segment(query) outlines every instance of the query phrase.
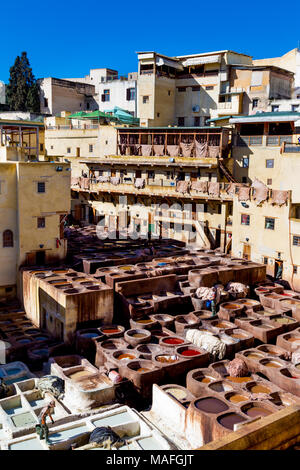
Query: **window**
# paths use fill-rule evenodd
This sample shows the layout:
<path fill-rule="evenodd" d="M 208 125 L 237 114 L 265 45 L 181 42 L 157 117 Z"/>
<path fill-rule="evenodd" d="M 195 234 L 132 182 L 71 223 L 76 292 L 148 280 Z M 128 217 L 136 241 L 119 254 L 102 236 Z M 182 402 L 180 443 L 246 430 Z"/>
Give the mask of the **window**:
<path fill-rule="evenodd" d="M 109 89 L 105 89 L 104 91 L 103 89 L 102 100 L 103 102 L 107 102 L 110 101 L 110 91 Z"/>
<path fill-rule="evenodd" d="M 194 126 L 200 126 L 200 118 L 201 117 L 198 116 L 194 117 Z"/>
<path fill-rule="evenodd" d="M 252 71 L 251 82 L 251 86 L 261 86 L 262 84 L 263 75 L 262 71 Z"/>
<path fill-rule="evenodd" d="M 51 147 L 52 150 L 54 148 L 52 144 Z"/>
<path fill-rule="evenodd" d="M 296 246 L 300 246 L 300 236 L 294 235 L 293 238 L 293 245 Z"/>
<path fill-rule="evenodd" d="M 244 176 L 242 178 L 242 183 L 247 183 L 247 178 L 248 177 Z"/>
<path fill-rule="evenodd" d="M 249 157 L 243 157 L 242 164 L 243 168 L 248 168 L 249 166 Z"/>
<path fill-rule="evenodd" d="M 266 168 L 274 168 L 274 159 L 267 159 L 266 162 Z"/>
<path fill-rule="evenodd" d="M 268 265 L 268 258 L 267 257 L 263 257 L 263 263 L 264 265 Z"/>
<path fill-rule="evenodd" d="M 40 193 L 45 193 L 45 182 L 38 182 L 37 185 L 37 192 Z"/>
<path fill-rule="evenodd" d="M 213 90 L 214 88 L 214 86 L 210 85 L 209 86 L 205 86 L 205 89 L 208 90 Z"/>
<path fill-rule="evenodd" d="M 267 229 L 274 230 L 275 228 L 275 220 L 274 218 L 266 217 L 265 220 L 265 229 Z"/>
<path fill-rule="evenodd" d="M 168 96 L 172 95 L 171 94 L 171 90 L 168 90 Z"/>
<path fill-rule="evenodd" d="M 184 124 L 185 118 L 183 117 L 178 117 L 178 126 L 182 126 L 183 128 Z"/>
<path fill-rule="evenodd" d="M 186 92 L 186 87 L 178 87 L 177 90 L 179 92 Z"/>
<path fill-rule="evenodd" d="M 143 104 L 145 104 L 149 103 L 149 96 L 143 96 Z"/>
<path fill-rule="evenodd" d="M 126 91 L 126 95 L 127 101 L 134 101 L 135 99 L 135 88 L 128 88 Z"/>
<path fill-rule="evenodd" d="M 158 111 L 157 116 L 158 119 L 160 117 L 160 113 Z"/>
<path fill-rule="evenodd" d="M 272 179 L 270 178 L 268 179 L 267 180 L 267 185 L 272 185 Z"/>
<path fill-rule="evenodd" d="M 258 107 L 258 101 L 260 100 L 256 99 L 253 99 L 252 102 L 252 109 Z"/>
<path fill-rule="evenodd" d="M 193 92 L 196 91 L 200 91 L 200 86 L 192 86 L 192 90 Z"/>
<path fill-rule="evenodd" d="M 151 170 L 149 170 L 148 173 L 148 179 L 154 179 L 155 175 L 155 172 Z"/>
<path fill-rule="evenodd" d="M 3 233 L 3 247 L 13 247 L 13 232 L 10 230 L 5 230 Z"/>
<path fill-rule="evenodd" d="M 92 153 L 93 151 L 93 145 L 91 144 L 89 144 L 89 152 Z"/>
<path fill-rule="evenodd" d="M 293 274 L 297 274 L 298 270 L 297 267 L 298 269 L 298 267 L 294 265 L 293 268 Z"/>
<path fill-rule="evenodd" d="M 91 109 L 90 108 L 90 104 L 88 101 L 86 105 L 87 110 Z"/>
<path fill-rule="evenodd" d="M 44 98 L 44 107 L 48 107 L 48 99 L 46 98 Z"/>
<path fill-rule="evenodd" d="M 241 214 L 241 224 L 244 225 L 250 225 L 250 215 L 245 214 Z"/>
<path fill-rule="evenodd" d="M 278 112 L 279 110 L 279 105 L 273 105 L 271 108 L 272 112 Z"/>
<path fill-rule="evenodd" d="M 67 153 L 71 153 L 71 148 L 69 146 L 67 149 Z"/>
<path fill-rule="evenodd" d="M 45 217 L 38 217 L 37 220 L 37 228 L 45 228 Z"/>
<path fill-rule="evenodd" d="M 299 111 L 299 106 L 297 103 L 296 105 L 292 105 L 291 109 L 294 113 L 295 112 Z"/>
<path fill-rule="evenodd" d="M 217 204 L 217 213 L 220 214 L 222 213 L 222 208 L 221 204 Z"/>
<path fill-rule="evenodd" d="M 40 151 L 42 152 L 44 149 L 44 144 L 41 143 L 40 146 Z"/>

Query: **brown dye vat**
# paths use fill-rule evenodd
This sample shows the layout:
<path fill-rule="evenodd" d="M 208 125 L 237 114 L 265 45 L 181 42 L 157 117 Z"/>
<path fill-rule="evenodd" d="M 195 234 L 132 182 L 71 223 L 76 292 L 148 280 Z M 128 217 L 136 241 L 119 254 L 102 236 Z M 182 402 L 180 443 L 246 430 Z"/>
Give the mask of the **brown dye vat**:
<path fill-rule="evenodd" d="M 292 342 L 298 344 L 300 344 L 300 337 L 291 337 L 287 339 L 287 341 Z"/>
<path fill-rule="evenodd" d="M 157 362 L 171 364 L 177 362 L 179 360 L 178 356 L 164 355 L 159 355 L 155 358 Z"/>
<path fill-rule="evenodd" d="M 269 362 L 264 362 L 264 364 L 263 365 L 267 367 L 269 367 L 278 368 L 283 367 L 282 364 L 279 363 L 274 361 L 267 361 Z"/>
<path fill-rule="evenodd" d="M 270 389 L 265 386 L 257 384 L 252 386 L 251 385 L 250 389 L 249 389 L 251 393 L 261 393 L 268 394 L 270 393 Z"/>
<path fill-rule="evenodd" d="M 262 407 L 253 405 L 253 406 L 250 407 L 246 409 L 242 410 L 245 414 L 252 418 L 260 417 L 264 417 L 270 415 L 272 412 Z"/>
<path fill-rule="evenodd" d="M 231 303 L 225 303 L 224 305 L 223 303 L 223 308 L 233 310 L 233 309 L 237 309 L 240 308 L 240 305 Z"/>
<path fill-rule="evenodd" d="M 246 338 L 246 335 L 240 334 L 231 334 L 230 336 L 237 339 L 242 339 Z"/>
<path fill-rule="evenodd" d="M 235 393 L 225 398 L 228 399 L 230 402 L 234 403 L 238 403 L 249 400 L 248 399 L 248 397 L 239 394 L 235 394 Z"/>
<path fill-rule="evenodd" d="M 258 360 L 264 357 L 264 355 L 262 354 L 257 353 L 253 352 L 252 354 L 252 352 L 248 354 L 245 353 L 244 355 L 248 358 L 252 359 L 256 359 Z"/>
<path fill-rule="evenodd" d="M 136 320 L 136 323 L 146 324 L 149 323 L 153 323 L 153 320 L 149 319 L 144 319 L 140 320 Z"/>
<path fill-rule="evenodd" d="M 214 379 L 215 381 L 215 378 L 206 376 L 202 378 L 196 378 L 197 381 L 204 383 L 211 383 Z"/>
<path fill-rule="evenodd" d="M 253 379 L 250 377 L 235 377 L 229 376 L 227 377 L 226 378 L 226 379 L 234 383 L 243 383 L 251 381 Z"/>
<path fill-rule="evenodd" d="M 217 419 L 218 423 L 227 429 L 232 430 L 234 430 L 234 425 L 246 421 L 246 418 L 236 413 L 228 413 L 230 414 L 223 415 L 218 417 Z"/>
<path fill-rule="evenodd" d="M 225 328 L 229 328 L 229 326 L 227 324 L 223 323 L 216 323 L 218 324 L 214 325 L 216 328 L 225 329 Z"/>
<path fill-rule="evenodd" d="M 195 403 L 196 408 L 201 411 L 203 411 L 207 413 L 212 413 L 217 414 L 225 411 L 229 408 L 228 407 L 225 403 L 217 398 L 211 397 L 197 400 Z"/>

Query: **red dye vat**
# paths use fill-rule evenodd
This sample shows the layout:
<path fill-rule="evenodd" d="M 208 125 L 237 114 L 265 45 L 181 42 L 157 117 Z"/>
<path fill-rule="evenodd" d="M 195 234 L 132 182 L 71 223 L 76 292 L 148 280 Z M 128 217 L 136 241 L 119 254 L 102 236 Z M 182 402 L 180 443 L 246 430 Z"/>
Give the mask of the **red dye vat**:
<path fill-rule="evenodd" d="M 113 329 L 102 329 L 102 332 L 105 334 L 109 334 L 118 333 L 121 331 L 117 328 Z"/>
<path fill-rule="evenodd" d="M 174 345 L 182 344 L 184 341 L 184 340 L 177 338 L 167 338 L 162 341 L 167 344 Z"/>
<path fill-rule="evenodd" d="M 196 356 L 202 354 L 198 351 L 193 349 L 187 349 L 183 351 L 180 354 L 184 356 L 189 357 Z"/>

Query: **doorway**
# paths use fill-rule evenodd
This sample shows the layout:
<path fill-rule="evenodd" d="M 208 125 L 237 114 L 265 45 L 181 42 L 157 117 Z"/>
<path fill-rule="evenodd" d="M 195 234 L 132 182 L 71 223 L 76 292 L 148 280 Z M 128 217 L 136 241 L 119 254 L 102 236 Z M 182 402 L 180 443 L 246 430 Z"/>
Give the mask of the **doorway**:
<path fill-rule="evenodd" d="M 243 257 L 244 259 L 249 260 L 251 259 L 251 246 L 248 244 L 244 244 L 243 249 Z"/>
<path fill-rule="evenodd" d="M 274 275 L 275 279 L 282 279 L 283 263 L 283 261 L 278 259 L 275 259 L 275 264 Z"/>
<path fill-rule="evenodd" d="M 44 255 L 46 254 L 45 251 L 37 251 L 36 254 L 36 265 L 40 266 L 45 265 L 46 256 Z"/>

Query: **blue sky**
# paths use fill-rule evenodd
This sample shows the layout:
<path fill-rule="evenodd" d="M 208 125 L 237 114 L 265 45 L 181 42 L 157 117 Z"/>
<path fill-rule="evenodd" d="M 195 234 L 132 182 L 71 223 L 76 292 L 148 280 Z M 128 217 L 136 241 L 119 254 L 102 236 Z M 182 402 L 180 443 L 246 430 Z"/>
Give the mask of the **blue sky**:
<path fill-rule="evenodd" d="M 182 1 L 158 0 L 143 2 L 134 0 L 130 1 L 72 0 L 33 1 L 15 0 L 13 4 L 4 1 L 1 5 L 1 25 L 0 80 L 8 81 L 10 67 L 22 50 L 26 50 L 36 78 L 52 76 L 60 78 L 80 77 L 89 73 L 89 69 L 105 67 L 116 69 L 122 74 L 137 70 L 136 51 L 144 51 L 155 50 L 167 55 L 180 55 L 217 50 L 229 49 L 248 54 L 258 58 L 279 56 L 296 47 L 300 39 L 300 33 L 298 13 L 299 9 L 299 1 L 292 0 L 285 4 L 268 0 L 248 3 L 241 1 Z"/>

